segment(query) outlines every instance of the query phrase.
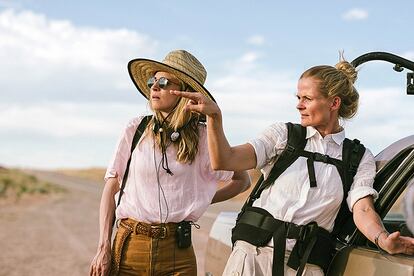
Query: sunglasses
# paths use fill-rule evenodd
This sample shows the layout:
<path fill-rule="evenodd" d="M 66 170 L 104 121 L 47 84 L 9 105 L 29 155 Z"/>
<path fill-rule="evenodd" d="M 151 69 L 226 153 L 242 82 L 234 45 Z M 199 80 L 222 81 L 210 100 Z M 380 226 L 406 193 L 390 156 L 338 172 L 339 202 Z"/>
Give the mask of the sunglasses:
<path fill-rule="evenodd" d="M 152 77 L 150 77 L 147 82 L 147 87 L 151 89 L 155 83 L 159 82 L 158 83 L 159 88 L 164 89 L 171 83 L 178 85 L 181 87 L 181 84 L 179 83 L 174 82 L 164 77 L 160 77 L 158 80 L 155 76 Z"/>

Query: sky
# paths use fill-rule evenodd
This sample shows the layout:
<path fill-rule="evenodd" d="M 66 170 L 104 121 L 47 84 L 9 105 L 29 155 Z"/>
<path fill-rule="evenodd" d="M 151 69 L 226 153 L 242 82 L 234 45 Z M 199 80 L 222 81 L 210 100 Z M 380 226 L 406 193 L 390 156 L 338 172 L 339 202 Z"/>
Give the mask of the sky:
<path fill-rule="evenodd" d="M 208 72 L 206 86 L 216 99 L 223 113 L 225 131 L 231 145 L 240 144 L 252 139 L 273 122 L 300 122 L 296 107 L 296 86 L 299 75 L 309 67 L 322 64 L 335 65 L 338 61 L 340 51 L 344 51 L 345 58 L 350 61 L 367 52 L 380 51 L 393 53 L 414 61 L 414 40 L 411 23 L 414 1 L 289 1 L 192 1 L 188 0 L 152 1 L 102 1 L 24 0 L 16 1 L 0 0 L 0 166 L 47 169 L 105 167 L 111 158 L 121 132 L 131 119 L 150 112 L 146 101 L 138 92 L 129 78 L 126 65 L 130 59 L 141 58 L 162 60 L 169 51 L 176 49 L 186 49 L 200 60 Z M 351 120 L 343 122 L 347 137 L 360 139 L 375 154 L 396 140 L 413 134 L 414 97 L 406 94 L 406 70 L 400 73 L 393 71 L 392 64 L 384 62 L 370 62 L 358 67 L 358 79 L 355 85 L 360 94 L 360 107 L 357 115 Z"/>

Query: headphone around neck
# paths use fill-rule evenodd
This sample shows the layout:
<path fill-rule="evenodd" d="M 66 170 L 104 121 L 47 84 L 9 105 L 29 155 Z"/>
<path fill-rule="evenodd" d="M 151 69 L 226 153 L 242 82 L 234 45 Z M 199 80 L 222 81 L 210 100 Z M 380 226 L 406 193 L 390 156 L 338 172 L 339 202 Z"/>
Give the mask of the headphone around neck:
<path fill-rule="evenodd" d="M 162 126 L 164 125 L 164 121 L 163 123 L 160 123 L 155 117 L 154 119 L 153 132 L 156 134 L 164 132 L 164 130 Z M 180 132 L 179 132 L 182 128 L 186 126 L 188 124 L 186 124 L 181 128 L 176 130 L 171 133 L 170 138 L 171 141 L 174 142 L 178 140 L 180 136 Z"/>

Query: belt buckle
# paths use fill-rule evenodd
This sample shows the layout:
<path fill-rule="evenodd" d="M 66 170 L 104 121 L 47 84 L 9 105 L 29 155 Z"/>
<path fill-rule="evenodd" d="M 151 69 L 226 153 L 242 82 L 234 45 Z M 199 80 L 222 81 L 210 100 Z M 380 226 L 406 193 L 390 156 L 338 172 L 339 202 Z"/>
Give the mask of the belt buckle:
<path fill-rule="evenodd" d="M 156 238 L 163 239 L 167 237 L 167 227 L 164 225 L 151 225 L 151 237 L 156 236 L 154 235 L 153 234 L 153 230 L 161 229 L 161 233 L 163 233 L 158 237 Z"/>
<path fill-rule="evenodd" d="M 287 238 L 291 238 L 298 239 L 298 235 L 300 238 L 300 233 L 298 233 L 297 229 L 297 225 L 296 225 L 293 223 L 288 222 L 286 223 L 285 223 L 287 227 L 286 230 L 286 236 Z"/>
<path fill-rule="evenodd" d="M 318 227 L 317 223 L 313 221 L 313 222 L 308 223 L 308 224 L 301 227 L 299 235 L 300 235 L 302 241 L 305 241 L 309 236 L 311 237 L 315 235 L 315 231 L 316 231 Z"/>
<path fill-rule="evenodd" d="M 303 225 L 304 226 L 300 226 L 299 233 L 299 240 L 304 241 L 305 241 L 307 236 L 308 228 L 307 226 Z"/>
<path fill-rule="evenodd" d="M 296 239 L 300 241 L 304 241 L 306 239 L 307 233 L 307 227 L 304 225 L 297 225 L 293 223 L 286 223 L 287 226 L 286 231 L 286 237 L 288 238 L 292 238 Z"/>

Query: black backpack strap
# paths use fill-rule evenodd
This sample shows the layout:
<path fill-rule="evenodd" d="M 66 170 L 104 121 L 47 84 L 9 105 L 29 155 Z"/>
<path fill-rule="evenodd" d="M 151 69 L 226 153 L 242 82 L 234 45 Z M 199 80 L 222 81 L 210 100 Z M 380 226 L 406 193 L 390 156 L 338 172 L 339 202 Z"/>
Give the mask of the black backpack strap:
<path fill-rule="evenodd" d="M 125 171 L 122 182 L 118 199 L 117 206 L 119 206 L 123 193 L 126 183 L 129 171 L 130 162 L 131 162 L 132 153 L 141 137 L 145 129 L 152 117 L 152 115 L 148 115 L 143 118 L 138 126 L 134 135 L 131 147 L 130 154 Z"/>
<path fill-rule="evenodd" d="M 316 178 L 314 166 L 314 162 L 322 162 L 328 164 L 334 165 L 337 168 L 342 180 L 343 164 L 342 160 L 330 157 L 330 156 L 316 152 L 311 152 L 304 150 L 299 151 L 299 156 L 302 156 L 307 158 L 307 165 L 309 177 L 310 185 L 310 187 L 316 187 Z"/>
<path fill-rule="evenodd" d="M 278 158 L 269 174 L 268 178 L 263 182 L 262 186 L 258 192 L 256 198 L 260 197 L 261 192 L 268 187 L 273 184 L 276 179 L 292 164 L 296 161 L 299 156 L 299 154 L 304 148 L 307 142 L 306 137 L 306 128 L 301 126 L 300 124 L 294 124 L 290 123 L 287 123 L 288 135 L 288 139 L 286 147 Z"/>
<path fill-rule="evenodd" d="M 340 173 L 342 179 L 343 189 L 344 194 L 340 209 L 334 223 L 333 236 L 337 236 L 345 225 L 345 223 L 351 215 L 348 207 L 346 201 L 347 195 L 350 189 L 353 182 L 354 177 L 356 173 L 360 162 L 366 150 L 363 144 L 362 145 L 358 139 L 351 140 L 346 138 L 344 141 L 342 153 L 343 169 Z"/>
<path fill-rule="evenodd" d="M 246 206 L 252 206 L 253 202 L 258 198 L 259 198 L 263 190 L 273 184 L 277 177 L 279 177 L 299 156 L 299 152 L 305 148 L 306 142 L 306 128 L 301 126 L 300 124 L 295 124 L 288 122 L 286 124 L 288 132 L 288 139 L 286 147 L 283 151 L 280 156 L 275 163 L 271 170 L 267 179 L 265 180 L 262 174 L 251 193 L 243 206 L 241 211 L 239 215 L 244 212 Z"/>

